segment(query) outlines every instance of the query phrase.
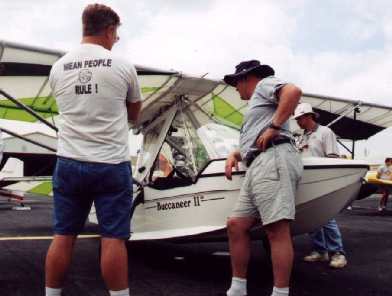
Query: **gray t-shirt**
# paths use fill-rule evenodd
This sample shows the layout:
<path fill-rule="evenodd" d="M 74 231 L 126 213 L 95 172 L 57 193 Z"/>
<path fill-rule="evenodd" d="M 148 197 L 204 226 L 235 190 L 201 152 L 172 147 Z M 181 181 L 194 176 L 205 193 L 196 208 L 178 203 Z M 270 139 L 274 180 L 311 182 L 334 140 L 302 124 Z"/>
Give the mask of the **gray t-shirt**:
<path fill-rule="evenodd" d="M 247 110 L 244 115 L 244 121 L 240 133 L 240 151 L 242 159 L 245 160 L 250 157 L 253 151 L 258 150 L 255 143 L 259 135 L 261 135 L 268 127 L 272 122 L 273 116 L 278 106 L 278 101 L 277 92 L 287 83 L 273 76 L 270 76 L 263 79 L 258 83 L 252 96 L 249 101 Z M 288 121 L 282 125 L 281 135 L 289 137 L 292 137 L 289 128 Z"/>

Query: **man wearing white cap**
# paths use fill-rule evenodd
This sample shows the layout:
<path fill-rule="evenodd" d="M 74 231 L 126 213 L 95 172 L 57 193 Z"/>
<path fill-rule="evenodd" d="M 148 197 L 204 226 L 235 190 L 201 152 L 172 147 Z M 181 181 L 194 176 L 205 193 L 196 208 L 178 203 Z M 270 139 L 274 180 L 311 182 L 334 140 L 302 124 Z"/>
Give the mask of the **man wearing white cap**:
<path fill-rule="evenodd" d="M 328 127 L 319 125 L 316 121 L 318 114 L 314 112 L 310 104 L 306 103 L 302 103 L 295 109 L 294 118 L 298 124 L 304 131 L 297 141 L 297 145 L 304 156 L 325 157 L 338 157 L 339 153 L 337 145 L 336 134 Z M 318 230 L 309 234 L 312 240 L 313 250 L 310 255 L 303 258 L 306 262 L 329 261 L 329 254 L 331 254 L 330 266 L 336 268 L 343 268 L 347 263 L 343 246 L 341 233 L 335 219 L 332 219 L 325 225 Z"/>

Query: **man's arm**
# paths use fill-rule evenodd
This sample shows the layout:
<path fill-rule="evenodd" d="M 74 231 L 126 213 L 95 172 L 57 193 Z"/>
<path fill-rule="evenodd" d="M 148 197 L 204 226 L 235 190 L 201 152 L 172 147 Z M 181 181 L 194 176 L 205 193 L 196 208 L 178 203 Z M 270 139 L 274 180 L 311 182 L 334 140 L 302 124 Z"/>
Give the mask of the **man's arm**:
<path fill-rule="evenodd" d="M 136 123 L 139 117 L 142 104 L 141 100 L 136 102 L 127 102 L 126 105 L 128 116 L 128 121 L 134 124 Z"/>
<path fill-rule="evenodd" d="M 238 163 L 242 160 L 241 155 L 239 150 L 233 150 L 235 151 L 231 152 L 226 160 L 225 169 L 225 174 L 227 179 L 231 180 L 232 178 L 232 168 L 235 167 L 238 172 L 239 168 Z"/>
<path fill-rule="evenodd" d="M 323 141 L 322 143 L 324 151 L 326 156 L 330 158 L 338 158 L 339 156 L 339 152 L 337 139 L 335 134 L 332 130 L 328 129 L 328 132 L 323 135 Z"/>
<path fill-rule="evenodd" d="M 280 89 L 277 95 L 278 97 L 278 107 L 273 117 L 272 123 L 276 126 L 282 126 L 289 118 L 294 111 L 301 97 L 302 91 L 296 86 L 291 84 L 287 84 Z M 268 143 L 275 137 L 280 133 L 277 129 L 268 128 L 256 141 L 257 146 L 264 152 Z"/>
<path fill-rule="evenodd" d="M 380 167 L 377 171 L 377 173 L 376 178 L 379 179 L 380 179 L 382 173 L 382 169 Z"/>
<path fill-rule="evenodd" d="M 139 117 L 140 112 L 142 104 L 142 96 L 137 75 L 137 71 L 133 65 L 126 62 L 128 73 L 128 82 L 129 82 L 126 100 L 126 105 L 128 116 L 128 121 L 132 123 L 132 124 L 136 124 Z"/>
<path fill-rule="evenodd" d="M 278 94 L 279 104 L 278 102 L 278 107 L 275 113 L 272 121 L 274 125 L 280 126 L 284 124 L 294 112 L 294 111 L 297 106 L 303 92 L 296 86 L 292 84 L 288 84 L 281 88 Z"/>

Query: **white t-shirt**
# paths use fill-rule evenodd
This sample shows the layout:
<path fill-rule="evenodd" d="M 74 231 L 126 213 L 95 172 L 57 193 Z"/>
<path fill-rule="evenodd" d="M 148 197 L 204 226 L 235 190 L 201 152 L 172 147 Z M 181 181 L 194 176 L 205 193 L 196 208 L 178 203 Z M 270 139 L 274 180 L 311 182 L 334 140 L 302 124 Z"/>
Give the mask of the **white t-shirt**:
<path fill-rule="evenodd" d="M 317 130 L 305 132 L 303 135 L 301 135 L 297 141 L 297 145 L 301 152 L 303 156 L 323 157 L 327 157 L 330 155 L 339 155 L 339 149 L 338 149 L 336 136 L 332 130 L 329 127 L 318 125 L 316 129 Z"/>
<path fill-rule="evenodd" d="M 379 175 L 379 178 L 385 180 L 391 180 L 392 176 L 392 166 L 388 166 L 384 165 L 386 166 L 381 166 L 377 171 Z"/>
<path fill-rule="evenodd" d="M 128 142 L 128 120 L 126 106 L 126 102 L 136 102 L 142 100 L 135 67 L 124 59 L 113 55 L 110 51 L 99 45 L 93 44 L 84 44 L 66 54 L 53 65 L 50 75 L 49 81 L 59 109 L 58 134 L 58 146 L 57 155 L 82 161 L 109 163 L 115 164 L 130 160 Z"/>

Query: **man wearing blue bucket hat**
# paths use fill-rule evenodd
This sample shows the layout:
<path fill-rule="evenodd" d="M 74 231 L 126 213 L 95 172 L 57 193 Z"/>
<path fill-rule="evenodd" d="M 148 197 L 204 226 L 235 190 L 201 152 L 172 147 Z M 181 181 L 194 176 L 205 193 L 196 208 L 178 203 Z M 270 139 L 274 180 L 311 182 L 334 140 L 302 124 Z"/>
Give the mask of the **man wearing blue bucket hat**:
<path fill-rule="evenodd" d="M 228 84 L 235 87 L 242 99 L 249 102 L 240 133 L 240 149 L 231 153 L 226 162 L 226 177 L 230 180 L 233 167 L 238 168 L 238 161 L 244 161 L 248 168 L 241 189 L 239 198 L 227 223 L 233 276 L 231 286 L 227 292 L 227 296 L 242 296 L 247 295 L 246 283 L 248 262 L 250 255 L 250 239 L 249 230 L 261 220 L 270 244 L 274 278 L 274 285 L 272 296 L 287 296 L 289 292 L 289 283 L 293 259 L 293 250 L 290 229 L 290 222 L 295 216 L 295 194 L 297 186 L 302 174 L 303 167 L 300 156 L 292 142 L 293 137 L 289 131 L 287 120 L 294 111 L 301 97 L 301 90 L 294 85 L 283 81 L 275 77 L 272 67 L 260 64 L 257 60 L 243 61 L 236 66 L 235 74 L 226 75 L 223 80 Z"/>

